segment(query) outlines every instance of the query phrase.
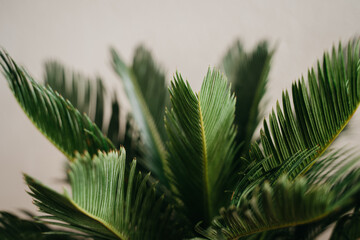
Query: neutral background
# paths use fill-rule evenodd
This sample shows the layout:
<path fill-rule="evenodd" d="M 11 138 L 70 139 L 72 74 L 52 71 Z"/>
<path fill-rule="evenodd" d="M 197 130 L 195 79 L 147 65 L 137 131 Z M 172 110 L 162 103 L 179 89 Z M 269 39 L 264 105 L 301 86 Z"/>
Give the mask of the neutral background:
<path fill-rule="evenodd" d="M 280 98 L 282 90 L 291 86 L 291 82 L 307 72 L 308 67 L 313 66 L 322 53 L 340 40 L 345 41 L 352 37 L 360 34 L 360 2 L 356 0 L 348 1 L 211 1 L 136 1 L 64 0 L 60 1 L 48 0 L 19 1 L 15 0 L 0 0 L 0 46 L 6 49 L 17 62 L 25 66 L 35 79 L 42 80 L 43 72 L 43 62 L 48 59 L 56 59 L 90 76 L 101 75 L 110 83 L 118 81 L 110 68 L 109 46 L 114 46 L 129 63 L 134 47 L 143 42 L 167 71 L 169 81 L 176 70 L 180 71 L 190 82 L 197 91 L 208 67 L 217 65 L 226 50 L 236 38 L 240 38 L 249 50 L 260 40 L 267 39 L 276 50 L 273 60 L 269 85 L 267 111 L 273 106 L 276 100 Z M 26 193 L 21 174 L 24 171 L 61 191 L 62 184 L 64 157 L 35 128 L 26 117 L 10 92 L 2 74 L 0 80 L 0 210 L 35 209 Z M 356 115 L 344 143 L 359 144 L 360 134 L 359 119 Z"/>

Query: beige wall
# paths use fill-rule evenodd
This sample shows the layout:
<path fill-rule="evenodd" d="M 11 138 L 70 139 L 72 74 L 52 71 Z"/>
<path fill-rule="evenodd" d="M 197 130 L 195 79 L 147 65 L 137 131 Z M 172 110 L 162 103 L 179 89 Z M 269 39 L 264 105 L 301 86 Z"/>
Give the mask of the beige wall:
<path fill-rule="evenodd" d="M 177 69 L 198 89 L 208 66 L 216 65 L 228 46 L 237 38 L 241 38 L 249 49 L 261 39 L 268 39 L 273 46 L 277 46 L 270 75 L 271 81 L 269 85 L 269 108 L 280 96 L 281 90 L 290 87 L 291 82 L 305 73 L 308 67 L 314 64 L 324 51 L 340 40 L 346 41 L 351 37 L 360 33 L 360 2 L 355 0 L 349 1 L 208 1 L 133 1 L 65 0 L 61 1 L 37 0 L 28 1 L 10 0 L 0 0 L 0 46 L 4 47 L 18 62 L 26 66 L 36 79 L 42 79 L 42 61 L 51 58 L 55 58 L 89 75 L 99 74 L 113 82 L 117 81 L 109 65 L 109 46 L 115 46 L 126 60 L 130 60 L 135 46 L 142 42 L 149 47 L 168 72 L 168 80 Z M 62 167 L 63 157 L 32 125 L 17 104 L 8 88 L 3 76 L 0 77 L 0 209 L 14 210 L 21 208 L 32 209 L 31 200 L 25 193 L 21 172 L 26 172 L 61 190 L 61 185 L 57 180 L 63 176 Z M 354 124 L 349 139 L 360 141 L 360 128 Z"/>

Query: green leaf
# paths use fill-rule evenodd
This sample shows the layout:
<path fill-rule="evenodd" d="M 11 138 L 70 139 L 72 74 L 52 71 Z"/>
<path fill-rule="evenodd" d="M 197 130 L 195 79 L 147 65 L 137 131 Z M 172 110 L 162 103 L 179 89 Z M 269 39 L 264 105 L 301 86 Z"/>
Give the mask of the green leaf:
<path fill-rule="evenodd" d="M 335 214 L 343 213 L 349 210 L 359 200 L 357 196 L 360 192 L 360 171 L 356 170 L 342 176 L 342 178 L 330 177 L 329 179 L 331 183 L 325 180 L 317 184 L 309 184 L 308 180 L 304 177 L 299 177 L 291 182 L 285 174 L 281 177 L 271 186 L 267 181 L 254 191 L 253 190 L 251 199 L 243 199 L 239 207 L 232 206 L 226 209 L 224 208 L 220 210 L 220 216 L 213 221 L 212 227 L 206 230 L 199 229 L 197 230 L 210 239 L 238 239 L 241 237 L 266 231 L 309 223 L 317 221 Z"/>
<path fill-rule="evenodd" d="M 237 130 L 236 140 L 238 144 L 242 144 L 238 155 L 246 154 L 255 130 L 259 123 L 260 118 L 262 118 L 259 104 L 266 91 L 266 86 L 268 79 L 268 75 L 270 68 L 270 64 L 273 53 L 273 51 L 269 51 L 267 42 L 261 42 L 250 52 L 245 52 L 240 41 L 236 41 L 230 48 L 223 59 L 221 66 L 231 84 L 231 88 L 236 97 L 235 123 Z"/>
<path fill-rule="evenodd" d="M 356 209 L 357 201 L 359 195 L 352 192 L 353 186 L 358 185 L 351 182 L 352 171 L 356 168 L 360 159 L 355 148 L 352 150 L 346 150 L 328 151 L 318 159 L 310 169 L 306 172 L 305 176 L 309 185 L 320 185 L 324 182 L 332 186 L 332 191 L 337 193 L 338 196 L 349 194 L 354 196 L 355 201 L 351 200 L 349 204 L 345 202 L 339 209 L 342 210 L 333 211 L 327 216 L 315 222 L 311 222 L 307 224 L 284 229 L 280 229 L 286 235 L 288 239 L 307 239 L 311 240 L 316 238 L 320 234 L 331 227 L 331 225 L 342 219 L 343 214 L 349 211 L 355 207 Z M 270 231 L 277 235 L 278 230 Z M 340 184 L 338 183 L 342 178 L 344 182 Z"/>
<path fill-rule="evenodd" d="M 304 176 L 305 176 L 309 185 L 320 185 L 324 182 L 331 185 L 333 192 L 337 192 L 339 197 L 343 194 L 354 194 L 354 198 L 358 198 L 358 194 L 351 193 L 354 184 L 351 181 L 340 184 L 336 184 L 341 179 L 346 180 L 353 170 L 358 165 L 359 159 L 356 149 L 350 150 L 342 150 L 344 149 L 336 151 L 327 151 L 327 153 L 323 155 L 314 163 L 313 167 L 309 169 Z M 341 219 L 343 214 L 356 207 L 357 201 L 349 201 L 353 203 L 351 204 L 346 203 L 336 211 L 332 212 L 327 216 L 315 222 L 311 222 L 303 225 L 298 225 L 294 227 L 285 228 L 267 232 L 266 236 L 271 238 L 272 235 L 279 235 L 280 233 L 288 239 L 294 239 L 311 240 L 316 238 L 320 234 L 331 227 L 332 224 L 335 223 Z"/>
<path fill-rule="evenodd" d="M 185 83 L 180 74 L 177 74 L 174 80 L 171 84 L 170 95 L 172 106 L 172 110 L 166 113 L 166 126 L 169 138 L 168 148 L 169 152 L 168 165 L 171 171 L 170 177 L 172 186 L 179 200 L 184 206 L 184 213 L 194 225 L 202 219 L 208 224 L 216 212 L 226 201 L 225 192 L 228 188 L 233 176 L 233 162 L 235 151 L 234 141 L 235 135 L 235 130 L 233 125 L 235 106 L 235 101 L 227 85 L 225 78 L 218 72 L 209 70 L 203 83 L 199 94 L 195 94 L 187 82 Z"/>
<path fill-rule="evenodd" d="M 149 174 L 144 176 L 140 173 L 136 173 L 136 161 L 134 160 L 128 171 L 125 166 L 126 162 L 125 150 L 121 147 L 120 152 L 100 153 L 92 159 L 88 153 L 82 156 L 78 155 L 76 160 L 70 166 L 71 169 L 69 174 L 72 191 L 72 198 L 66 192 L 62 195 L 44 186 L 37 181 L 30 177 L 25 175 L 25 179 L 31 191 L 31 194 L 34 198 L 34 202 L 42 212 L 50 214 L 41 218 L 47 222 L 59 225 L 77 230 L 99 239 L 158 239 L 167 234 L 168 226 L 171 225 L 169 220 L 171 208 L 164 202 L 164 196 L 157 196 L 155 189 L 155 185 L 149 183 Z"/>
<path fill-rule="evenodd" d="M 5 240 L 65 240 L 69 240 L 74 239 L 67 236 L 61 235 L 57 232 L 49 228 L 49 227 L 42 223 L 37 222 L 33 220 L 26 219 L 22 219 L 8 212 L 0 211 L 0 239 Z"/>
<path fill-rule="evenodd" d="M 18 102 L 26 114 L 36 127 L 61 151 L 70 159 L 74 158 L 76 152 L 82 152 L 86 151 L 93 155 L 99 150 L 108 151 L 114 147 L 109 139 L 105 137 L 95 124 L 84 114 L 82 114 L 68 101 L 55 92 L 49 87 L 44 87 L 36 82 L 26 73 L 24 69 L 20 68 L 16 64 L 4 51 L 0 51 L 0 64 L 2 67 L 4 75 L 7 78 L 9 86 Z"/>
<path fill-rule="evenodd" d="M 313 149 L 301 151 L 297 153 L 290 157 L 287 161 L 283 163 L 281 167 L 277 168 L 272 171 L 265 174 L 263 172 L 263 163 L 269 159 L 265 159 L 257 163 L 253 163 L 249 166 L 247 171 L 241 175 L 240 180 L 237 184 L 237 190 L 241 189 L 241 192 L 237 193 L 236 190 L 233 194 L 232 199 L 232 204 L 239 206 L 242 200 L 247 198 L 257 186 L 262 184 L 265 180 L 272 184 L 277 181 L 280 176 L 287 174 L 289 178 L 293 179 L 299 176 L 304 173 L 298 171 L 299 166 L 301 166 L 305 169 L 313 163 L 309 160 L 318 152 L 318 148 L 313 148 Z"/>
<path fill-rule="evenodd" d="M 105 89 L 102 83 L 102 79 L 99 77 L 96 79 L 92 79 L 85 76 L 77 72 L 73 72 L 68 70 L 60 63 L 56 61 L 49 61 L 45 63 L 45 76 L 44 74 L 45 85 L 49 85 L 53 90 L 58 92 L 61 96 L 70 101 L 80 112 L 84 112 L 93 120 L 95 120 L 95 116 L 103 115 L 104 109 L 104 103 Z M 96 118 L 95 124 L 101 128 L 102 128 L 103 124 L 103 116 Z"/>
<path fill-rule="evenodd" d="M 99 77 L 93 79 L 86 77 L 79 73 L 70 71 L 57 61 L 50 61 L 45 63 L 45 84 L 48 84 L 52 89 L 60 94 L 64 98 L 69 100 L 79 111 L 87 114 L 90 118 L 102 131 L 111 141 L 117 149 L 121 146 L 124 146 L 127 151 L 127 158 L 129 162 L 135 157 L 140 160 L 142 156 L 142 144 L 139 133 L 132 118 L 129 114 L 126 117 L 125 122 L 120 121 L 120 116 L 121 108 L 116 96 L 115 90 L 110 93 L 103 85 L 103 80 Z M 111 110 L 110 122 L 105 121 L 104 110 L 107 104 L 106 99 L 112 97 Z"/>
<path fill-rule="evenodd" d="M 122 123 L 120 119 L 120 111 L 121 109 L 119 103 L 114 95 L 112 102 L 112 113 L 109 124 L 107 132 L 107 136 L 114 144 L 116 148 L 120 148 L 122 145 L 127 151 L 127 158 L 128 162 L 135 158 L 140 162 L 143 162 L 144 154 L 144 149 L 143 151 L 144 145 L 140 133 L 133 118 L 130 113 L 126 115 L 124 130 L 121 130 L 122 126 L 121 127 Z"/>
<path fill-rule="evenodd" d="M 164 72 L 154 61 L 152 57 L 151 53 L 142 46 L 136 48 L 134 56 L 132 65 L 132 69 L 134 77 L 138 83 L 140 90 L 159 133 L 162 139 L 166 139 L 166 135 L 164 125 L 164 121 L 165 107 L 169 105 L 169 99 L 168 88 Z"/>
<path fill-rule="evenodd" d="M 165 107 L 166 92 L 163 91 L 166 87 L 163 73 L 157 69 L 149 53 L 142 48 L 139 48 L 136 53 L 134 60 L 134 64 L 132 68 L 127 66 L 113 48 L 111 51 L 113 60 L 113 68 L 120 77 L 124 86 L 127 95 L 132 108 L 133 117 L 139 129 L 146 148 L 144 163 L 158 178 L 163 185 L 168 186 L 168 181 L 165 175 L 168 171 L 165 166 L 166 152 L 161 134 L 163 131 L 162 121 L 159 122 L 160 116 Z"/>
<path fill-rule="evenodd" d="M 334 47 L 331 56 L 327 53 L 324 54 L 322 66 L 318 61 L 316 73 L 314 69 L 309 70 L 308 75 L 308 88 L 303 78 L 292 85 L 292 96 L 293 108 L 287 90 L 283 94 L 282 109 L 278 102 L 275 110 L 270 115 L 268 121 L 264 120 L 263 128 L 261 131 L 261 142 L 263 150 L 256 143 L 251 147 L 250 154 L 250 158 L 253 163 L 245 172 L 256 172 L 259 178 L 265 178 L 275 169 L 279 168 L 295 154 L 307 150 L 318 148 L 316 153 L 304 159 L 293 172 L 294 176 L 306 172 L 316 160 L 328 147 L 340 133 L 349 121 L 358 107 L 360 102 L 359 63 L 359 44 L 349 43 L 346 55 L 343 53 L 343 49 L 340 43 L 337 51 Z M 235 192 L 235 199 L 241 198 L 242 193 L 247 184 L 242 184 L 249 178 L 249 174 L 244 174 L 244 176 L 240 181 L 242 186 L 238 186 Z M 255 166 L 256 169 L 249 170 Z"/>

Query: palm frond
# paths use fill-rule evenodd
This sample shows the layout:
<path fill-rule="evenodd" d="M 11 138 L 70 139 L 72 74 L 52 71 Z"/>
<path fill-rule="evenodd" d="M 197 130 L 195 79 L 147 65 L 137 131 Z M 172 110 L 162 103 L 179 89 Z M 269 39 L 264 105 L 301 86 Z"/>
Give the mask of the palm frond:
<path fill-rule="evenodd" d="M 23 219 L 11 213 L 3 211 L 0 211 L 0 239 L 5 240 L 64 240 L 68 240 L 75 239 L 68 236 L 60 235 L 55 231 L 51 229 L 43 223 L 36 222 L 35 220 Z"/>
<path fill-rule="evenodd" d="M 144 46 L 140 46 L 136 48 L 134 56 L 132 65 L 132 69 L 134 76 L 137 81 L 145 101 L 159 133 L 162 139 L 165 140 L 166 136 L 164 125 L 164 121 L 165 107 L 169 105 L 169 101 L 168 86 L 165 77 L 164 71 L 155 63 L 151 54 Z"/>
<path fill-rule="evenodd" d="M 345 185 L 336 184 L 340 179 L 351 173 L 352 170 L 356 168 L 360 158 L 356 153 L 355 149 L 351 150 L 347 149 L 336 150 L 328 151 L 318 159 L 310 169 L 306 172 L 305 176 L 309 185 L 321 185 L 322 183 L 326 183 L 332 185 L 332 191 L 337 192 L 345 193 L 353 187 L 348 185 L 344 190 Z M 287 229 L 287 236 L 291 239 L 296 239 L 309 240 L 313 239 L 330 227 L 333 223 L 338 221 L 341 218 L 345 211 L 336 211 L 318 221 L 303 225 L 297 226 Z M 348 204 L 348 209 L 354 208 L 355 205 Z"/>
<path fill-rule="evenodd" d="M 132 67 L 128 67 L 119 56 L 114 49 L 111 50 L 113 62 L 113 67 L 116 73 L 120 76 L 130 103 L 132 107 L 132 111 L 134 119 L 141 133 L 142 138 L 146 147 L 146 159 L 144 159 L 144 163 L 158 178 L 163 185 L 168 186 L 168 181 L 165 175 L 166 170 L 165 167 L 166 152 L 161 134 L 163 130 L 162 120 L 159 120 L 164 110 L 167 96 L 165 89 L 166 85 L 164 75 L 156 66 L 150 54 L 141 47 L 136 52 L 134 59 L 134 63 Z"/>
<path fill-rule="evenodd" d="M 360 158 L 356 153 L 356 149 L 351 150 L 347 149 L 341 149 L 343 150 L 331 151 L 327 151 L 327 153 L 321 156 L 307 172 L 304 176 L 306 178 L 309 185 L 320 185 L 324 183 L 333 186 L 331 191 L 340 193 L 338 195 L 349 193 L 353 187 L 349 181 L 347 186 L 344 184 L 337 184 L 342 179 L 346 179 L 346 176 L 354 173 L 350 173 L 356 168 Z M 294 226 L 295 227 L 284 228 L 280 230 L 288 239 L 292 239 L 311 240 L 316 238 L 320 234 L 330 227 L 334 223 L 335 223 L 341 219 L 343 214 L 356 206 L 357 202 L 352 200 L 352 204 L 344 205 L 341 211 L 335 211 L 321 219 L 315 222 L 311 222 L 307 224 Z M 273 230 L 271 234 L 277 234 L 278 230 Z M 356 193 L 355 197 L 359 197 Z"/>
<path fill-rule="evenodd" d="M 29 176 L 24 177 L 31 191 L 35 203 L 41 211 L 50 215 L 41 217 L 41 219 L 49 223 L 55 224 L 74 229 L 82 232 L 97 239 L 157 239 L 161 238 L 163 234 L 169 234 L 167 227 L 171 225 L 169 220 L 171 209 L 164 200 L 164 196 L 157 196 L 154 184 L 148 185 L 149 174 L 145 176 L 140 173 L 136 173 L 136 161 L 134 160 L 131 165 L 130 170 L 126 170 L 125 151 L 122 147 L 119 152 L 100 153 L 93 158 L 88 154 L 82 156 L 78 155 L 76 160 L 70 166 L 71 169 L 69 174 L 72 191 L 72 198 L 66 192 L 62 195 L 41 184 Z"/>
<path fill-rule="evenodd" d="M 184 206 L 184 212 L 193 224 L 203 219 L 207 224 L 216 213 L 217 209 L 225 203 L 227 198 L 224 195 L 231 180 L 233 168 L 233 162 L 235 151 L 234 141 L 235 133 L 233 124 L 235 107 L 235 100 L 229 89 L 225 78 L 218 72 L 209 70 L 203 83 L 199 94 L 195 94 L 187 82 L 185 83 L 180 74 L 177 74 L 174 80 L 171 84 L 170 97 L 172 105 L 172 109 L 166 115 L 166 126 L 169 138 L 168 148 L 169 150 L 168 165 L 171 171 L 170 177 L 172 186 L 178 197 Z"/>
<path fill-rule="evenodd" d="M 81 114 L 71 103 L 55 92 L 49 87 L 45 87 L 35 82 L 25 70 L 21 68 L 4 52 L 0 51 L 1 64 L 5 78 L 7 78 L 9 86 L 18 102 L 26 114 L 36 127 L 61 151 L 70 159 L 74 158 L 76 152 L 82 152 L 86 151 L 92 154 L 96 154 L 98 150 L 108 151 L 114 147 L 110 140 L 104 136 L 97 126 L 84 114 Z"/>
<path fill-rule="evenodd" d="M 332 150 L 321 156 L 307 172 L 304 176 L 306 179 L 308 185 L 320 185 L 325 183 L 331 186 L 331 191 L 340 193 L 338 195 L 351 193 L 352 183 L 348 182 L 349 186 L 343 183 L 338 185 L 339 179 L 345 179 L 348 174 L 352 175 L 352 171 L 356 168 L 360 158 L 356 153 L 356 149 L 351 150 L 347 149 L 342 149 L 336 151 Z M 340 210 L 331 212 L 330 214 L 315 222 L 278 229 L 254 235 L 262 235 L 262 239 L 273 239 L 276 235 L 276 239 L 310 240 L 314 239 L 342 218 L 342 215 L 346 212 L 356 207 L 357 201 L 350 201 L 351 203 L 339 207 Z M 358 199 L 358 193 L 353 196 Z M 270 179 L 268 183 L 272 184 Z"/>
<path fill-rule="evenodd" d="M 295 226 L 317 221 L 327 217 L 332 217 L 333 214 L 338 215 L 344 213 L 354 206 L 359 200 L 360 186 L 360 170 L 354 170 L 340 178 L 329 177 L 330 182 L 326 181 L 320 184 L 309 184 L 305 177 L 299 177 L 292 181 L 289 180 L 287 175 L 283 175 L 271 186 L 268 182 L 264 182 L 261 187 L 252 192 L 252 197 L 249 199 L 244 199 L 238 207 L 232 206 L 227 209 L 220 209 L 220 217 L 214 220 L 211 227 L 205 231 L 198 230 L 210 239 L 235 239 L 252 234 L 285 227 Z"/>
<path fill-rule="evenodd" d="M 68 99 L 79 112 L 85 112 L 93 122 L 102 130 L 103 134 L 107 136 L 114 145 L 117 150 L 120 146 L 124 146 L 127 151 L 127 158 L 129 162 L 135 157 L 139 160 L 142 156 L 142 144 L 139 133 L 132 118 L 129 114 L 126 116 L 125 123 L 120 121 L 121 107 L 114 91 L 110 93 L 103 85 L 103 80 L 99 77 L 95 79 L 88 78 L 79 73 L 68 70 L 60 63 L 56 61 L 48 61 L 45 65 L 45 84 L 48 84 L 52 89 L 60 94 L 63 98 Z M 104 113 L 106 104 L 109 97 L 112 97 L 110 121 L 106 123 Z"/>
<path fill-rule="evenodd" d="M 267 174 L 263 174 L 262 163 L 268 159 L 265 159 L 257 163 L 253 162 L 253 163 L 249 165 L 248 170 L 245 175 L 240 174 L 240 180 L 237 184 L 237 189 L 242 189 L 238 195 L 236 191 L 233 192 L 232 200 L 232 204 L 239 205 L 242 200 L 247 198 L 247 197 L 257 186 L 262 184 L 266 179 L 271 185 L 278 180 L 279 177 L 286 174 L 293 179 L 294 178 L 302 174 L 304 172 L 297 172 L 298 167 L 306 162 L 309 164 L 306 166 L 310 166 L 311 162 L 308 160 L 318 152 L 318 148 L 313 148 L 313 149 L 301 151 L 297 153 L 292 156 L 280 167 L 275 169 Z"/>
<path fill-rule="evenodd" d="M 236 41 L 229 49 L 222 61 L 221 67 L 224 71 L 231 85 L 232 90 L 235 94 L 236 98 L 235 123 L 237 130 L 236 140 L 238 144 L 241 144 L 241 149 L 239 149 L 239 155 L 247 154 L 247 151 L 250 145 L 251 140 L 261 118 L 262 118 L 259 104 L 265 93 L 271 59 L 274 51 L 269 50 L 267 41 L 261 42 L 250 52 L 245 51 L 240 41 Z"/>
<path fill-rule="evenodd" d="M 359 44 L 349 43 L 346 55 L 343 53 L 343 49 L 340 43 L 337 50 L 333 48 L 331 58 L 328 52 L 324 54 L 322 66 L 318 61 L 316 74 L 314 68 L 308 71 L 308 90 L 303 78 L 292 85 L 292 100 L 294 107 L 292 107 L 289 95 L 287 91 L 283 92 L 282 105 L 282 110 L 278 102 L 276 106 L 276 110 L 271 113 L 268 121 L 264 120 L 263 128 L 261 131 L 261 142 L 263 150 L 256 143 L 252 145 L 250 152 L 250 158 L 253 163 L 245 172 L 256 172 L 259 177 L 265 178 L 282 165 L 295 154 L 304 150 L 317 148 L 317 152 L 302 161 L 293 172 L 294 176 L 307 171 L 316 160 L 327 148 L 334 140 L 350 120 L 360 103 L 359 62 Z M 246 173 L 235 191 L 235 198 L 241 198 L 242 192 L 250 182 L 249 177 L 254 177 Z"/>
<path fill-rule="evenodd" d="M 85 112 L 95 123 L 101 129 L 103 125 L 104 99 L 105 93 L 106 95 L 105 89 L 102 83 L 103 81 L 100 77 L 93 79 L 87 77 L 77 72 L 73 72 L 65 68 L 64 65 L 56 61 L 47 61 L 45 64 L 45 73 L 44 75 L 45 85 L 48 84 L 53 90 L 58 92 L 62 96 L 67 99 L 81 112 Z"/>
<path fill-rule="evenodd" d="M 144 154 L 144 145 L 142 140 L 141 135 L 131 114 L 126 114 L 125 125 L 125 130 L 121 131 L 121 127 L 122 122 L 120 120 L 120 105 L 115 95 L 112 101 L 111 110 L 112 108 L 112 113 L 106 135 L 114 144 L 117 149 L 123 146 L 127 151 L 127 158 L 129 162 L 135 158 L 141 163 L 143 162 Z"/>

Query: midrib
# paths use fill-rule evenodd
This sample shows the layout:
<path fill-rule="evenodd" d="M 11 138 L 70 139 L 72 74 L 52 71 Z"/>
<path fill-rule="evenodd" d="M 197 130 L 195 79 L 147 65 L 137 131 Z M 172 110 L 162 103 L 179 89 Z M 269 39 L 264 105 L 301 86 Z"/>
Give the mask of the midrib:
<path fill-rule="evenodd" d="M 94 215 L 86 210 L 78 204 L 71 198 L 67 196 L 66 197 L 74 207 L 80 211 L 81 213 L 95 221 L 96 221 L 107 229 L 113 234 L 120 240 L 128 240 L 128 238 L 116 229 L 115 226 L 113 226 L 109 223 L 103 219 L 95 215 Z"/>
<path fill-rule="evenodd" d="M 332 143 L 338 136 L 343 130 L 347 125 L 352 118 L 355 113 L 360 105 L 360 101 L 355 107 L 353 111 L 348 117 L 338 130 L 337 130 L 328 142 L 322 147 L 320 145 L 320 149 L 318 152 L 313 158 L 311 161 L 313 161 L 302 174 L 303 175 L 314 165 L 316 161 L 314 161 L 316 159 L 321 156 Z"/>
<path fill-rule="evenodd" d="M 206 137 L 201 107 L 200 98 L 198 98 L 198 106 L 200 122 L 201 131 L 202 149 L 202 153 L 203 157 L 202 160 L 203 166 L 203 170 L 202 174 L 204 190 L 203 193 L 203 197 L 204 205 L 203 203 L 205 216 L 206 221 L 210 221 L 211 215 L 210 193 L 209 185 L 208 172 L 208 161 L 207 150 Z"/>

